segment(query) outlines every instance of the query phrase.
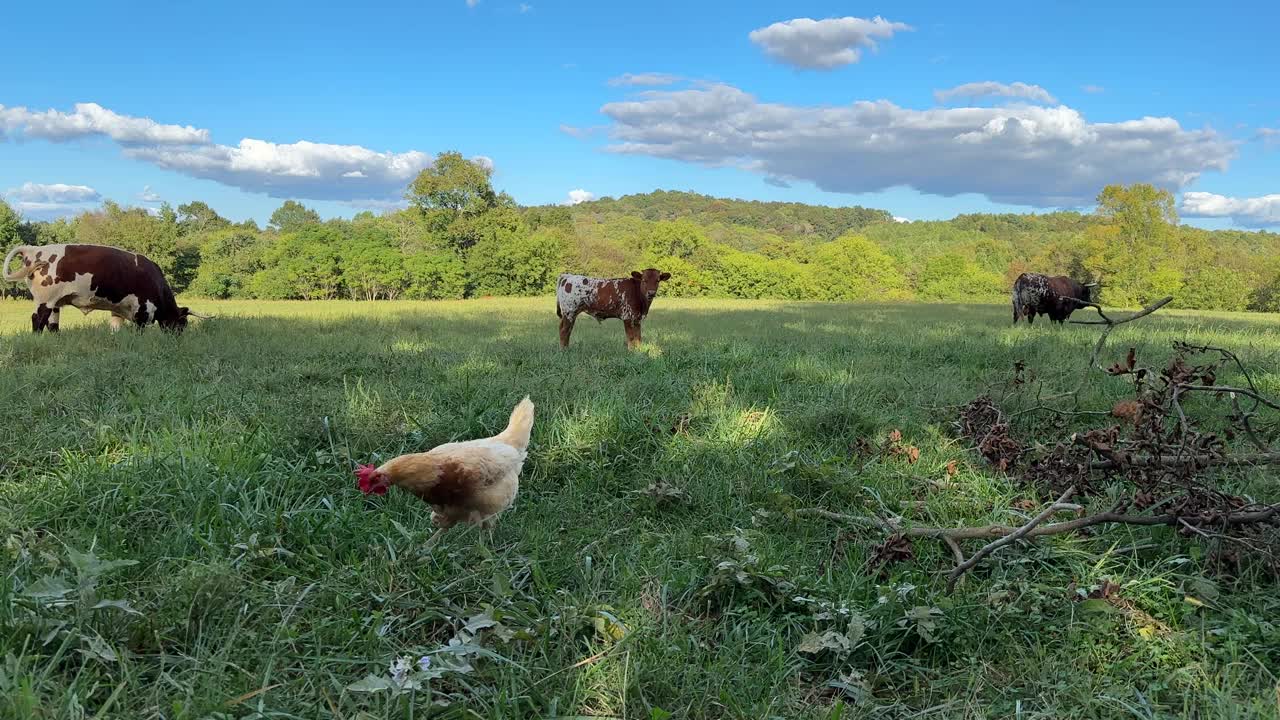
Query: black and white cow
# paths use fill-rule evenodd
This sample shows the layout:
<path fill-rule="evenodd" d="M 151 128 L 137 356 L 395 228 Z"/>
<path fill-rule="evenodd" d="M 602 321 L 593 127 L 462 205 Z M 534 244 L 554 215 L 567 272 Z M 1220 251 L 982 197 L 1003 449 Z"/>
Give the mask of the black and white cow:
<path fill-rule="evenodd" d="M 186 327 L 190 310 L 177 305 L 174 294 L 157 264 L 140 254 L 108 246 L 77 244 L 52 244 L 41 246 L 17 246 L 6 255 L 0 270 L 5 280 L 16 282 L 26 281 L 36 305 L 32 318 L 32 332 L 58 331 L 61 307 L 72 306 L 88 314 L 95 309 L 112 313 L 111 328 L 116 331 L 126 322 L 134 322 L 140 329 L 153 322 L 168 330 L 180 331 Z M 16 257 L 21 263 L 11 273 L 9 267 Z"/>

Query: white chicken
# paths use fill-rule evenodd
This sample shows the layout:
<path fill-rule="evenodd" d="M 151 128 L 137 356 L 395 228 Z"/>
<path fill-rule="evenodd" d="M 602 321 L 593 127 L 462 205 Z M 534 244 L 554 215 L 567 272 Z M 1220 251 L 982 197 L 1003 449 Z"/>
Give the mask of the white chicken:
<path fill-rule="evenodd" d="M 423 453 L 406 454 L 390 460 L 380 466 L 360 466 L 356 471 L 360 490 L 366 494 L 383 495 L 392 484 L 414 494 L 432 507 L 432 523 L 442 531 L 461 522 L 491 528 L 500 514 L 511 506 L 519 490 L 519 478 L 526 455 L 534 419 L 534 404 L 526 397 L 514 408 L 506 430 L 490 438 L 443 444 Z"/>

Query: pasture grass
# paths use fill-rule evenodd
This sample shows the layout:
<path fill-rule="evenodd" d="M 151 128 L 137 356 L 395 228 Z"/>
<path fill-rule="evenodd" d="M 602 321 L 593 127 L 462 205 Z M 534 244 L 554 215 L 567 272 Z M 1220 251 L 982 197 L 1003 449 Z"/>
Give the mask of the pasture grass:
<path fill-rule="evenodd" d="M 426 303 L 191 302 L 198 311 L 220 315 L 177 338 L 157 331 L 108 333 L 105 316 L 63 312 L 61 335 L 30 336 L 28 303 L 0 304 L 0 718 L 551 718 L 947 718 L 1276 717 L 1280 696 L 1280 596 L 1274 581 L 1250 575 L 1229 580 L 1209 571 L 1202 546 L 1161 528 L 1121 528 L 1007 548 L 974 571 L 951 597 L 942 592 L 950 555 L 927 541 L 883 578 L 865 570 L 868 549 L 881 537 L 787 514 L 790 508 L 901 512 L 902 500 L 924 500 L 905 517 L 926 524 L 1019 523 L 1021 490 L 985 465 L 952 430 L 956 406 L 985 391 L 1004 392 L 1017 360 L 1048 393 L 1074 388 L 1098 330 L 1084 326 L 1010 325 L 1009 309 L 997 306 L 853 305 L 658 299 L 638 352 L 625 353 L 622 327 L 581 319 L 569 352 L 559 350 L 552 299 Z M 538 408 L 519 498 L 492 534 L 456 530 L 431 549 L 428 508 L 402 492 L 368 500 L 356 490 L 352 465 L 497 432 L 526 392 Z M 1268 392 L 1280 393 L 1278 317 L 1166 312 L 1113 332 L 1107 363 L 1132 345 L 1154 365 L 1177 339 L 1235 348 Z M 434 658 L 417 690 L 360 692 L 349 686 L 385 687 L 389 665 L 400 656 Z M 894 428 L 921 452 L 918 462 L 858 456 L 859 440 L 879 445 Z M 1071 597 L 1105 581 L 1117 583 L 1132 612 L 1103 611 Z M 1096 375 L 1084 394 L 1085 405 L 1106 408 L 1127 392 L 1125 380 Z M 1031 439 L 1052 443 L 1077 427 L 1028 414 L 1016 429 Z M 1276 475 L 1257 471 L 1227 478 L 1233 489 L 1277 500 Z M 798 653 L 805 637 L 829 630 L 853 641 L 851 651 Z M 1012 405 L 1034 403 L 1026 388 L 1004 398 Z"/>

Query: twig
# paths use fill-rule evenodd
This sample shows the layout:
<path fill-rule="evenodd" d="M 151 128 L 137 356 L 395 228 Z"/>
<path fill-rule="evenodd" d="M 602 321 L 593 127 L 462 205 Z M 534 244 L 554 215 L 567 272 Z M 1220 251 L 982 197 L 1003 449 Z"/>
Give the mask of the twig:
<path fill-rule="evenodd" d="M 1273 409 L 1280 410 L 1280 403 L 1275 402 L 1252 390 L 1228 386 L 1183 385 L 1180 388 L 1187 391 L 1195 391 L 1215 393 L 1233 393 L 1243 395 L 1256 401 Z"/>
<path fill-rule="evenodd" d="M 948 575 L 947 584 L 947 593 L 952 592 L 956 583 L 962 575 L 973 567 L 984 558 L 1004 546 L 1012 543 L 1028 534 L 1052 515 L 1058 504 L 1066 503 L 1077 491 L 1074 485 L 1066 490 L 1056 502 L 1050 505 L 1038 515 L 1013 532 L 985 546 L 967 560 L 959 565 Z"/>
<path fill-rule="evenodd" d="M 1269 446 L 1258 437 L 1251 424 L 1250 419 L 1253 413 L 1245 413 L 1240 405 L 1239 400 L 1236 394 L 1232 393 L 1230 397 L 1233 407 L 1239 418 L 1242 428 L 1251 442 L 1261 451 L 1265 453 L 1269 451 Z"/>
<path fill-rule="evenodd" d="M 1193 464 L 1201 467 L 1216 466 L 1223 466 L 1227 467 L 1257 465 L 1271 465 L 1280 464 L 1280 452 L 1264 452 L 1260 453 L 1225 456 L 1201 455 L 1183 456 L 1179 455 L 1135 456 L 1124 457 L 1123 461 L 1103 460 L 1092 462 L 1089 467 L 1093 470 L 1113 469 L 1125 465 L 1141 467 L 1179 467 Z"/>

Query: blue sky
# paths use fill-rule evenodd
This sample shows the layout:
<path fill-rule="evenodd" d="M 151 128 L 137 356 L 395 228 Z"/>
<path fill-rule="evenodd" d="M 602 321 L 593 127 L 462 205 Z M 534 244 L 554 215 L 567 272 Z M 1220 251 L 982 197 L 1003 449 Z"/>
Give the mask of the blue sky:
<path fill-rule="evenodd" d="M 495 185 L 525 204 L 566 202 L 573 189 L 603 197 L 668 188 L 744 198 L 880 207 L 907 219 L 931 219 L 978 211 L 1040 211 L 1085 206 L 1106 182 L 1152 181 L 1179 192 L 1184 221 L 1207 227 L 1280 226 L 1280 97 L 1275 91 L 1280 8 L 1265 2 L 1178 7 L 1151 3 L 890 3 L 879 7 L 832 2 L 702 2 L 592 3 L 546 0 L 423 0 L 364 4 L 293 2 L 22 4 L 6 9 L 6 45 L 0 73 L 0 193 L 31 217 L 66 214 L 108 198 L 134 206 L 202 199 L 230 218 L 265 220 L 284 197 L 296 197 L 331 216 L 394 204 L 408 179 L 438 152 L 452 149 L 493 162 Z"/>

